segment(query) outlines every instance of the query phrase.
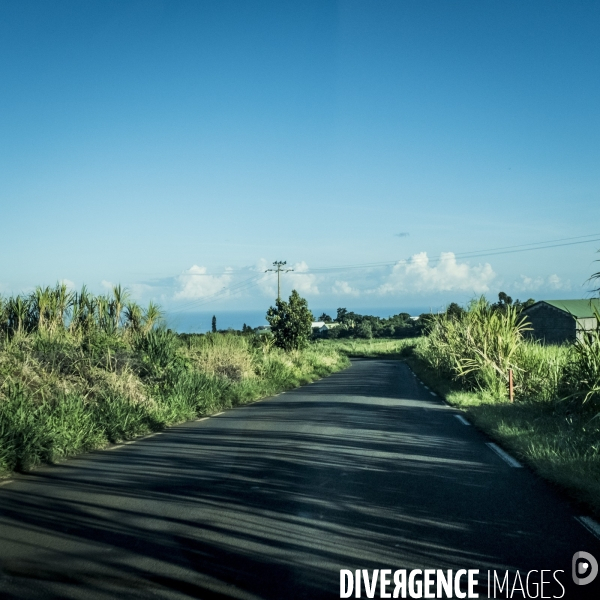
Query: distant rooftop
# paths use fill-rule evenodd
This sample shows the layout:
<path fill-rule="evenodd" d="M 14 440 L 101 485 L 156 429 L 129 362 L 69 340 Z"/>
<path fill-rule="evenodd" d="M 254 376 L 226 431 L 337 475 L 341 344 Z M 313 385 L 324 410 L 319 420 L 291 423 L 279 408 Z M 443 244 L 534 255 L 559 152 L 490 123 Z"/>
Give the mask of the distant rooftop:
<path fill-rule="evenodd" d="M 595 316 L 593 308 L 600 312 L 600 299 L 597 298 L 593 299 L 560 300 L 541 300 L 524 310 L 529 310 L 542 303 L 548 304 L 560 310 L 567 312 L 577 318 L 591 318 Z"/>

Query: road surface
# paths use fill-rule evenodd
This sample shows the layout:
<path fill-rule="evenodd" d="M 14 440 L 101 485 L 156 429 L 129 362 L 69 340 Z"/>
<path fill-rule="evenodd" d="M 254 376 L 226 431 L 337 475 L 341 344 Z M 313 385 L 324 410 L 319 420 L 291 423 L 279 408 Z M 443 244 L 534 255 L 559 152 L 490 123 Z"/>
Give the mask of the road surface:
<path fill-rule="evenodd" d="M 380 360 L 356 360 L 350 369 L 293 391 L 207 419 L 174 427 L 160 434 L 19 476 L 0 487 L 0 596 L 5 598 L 134 599 L 232 598 L 249 599 L 340 598 L 340 569 L 479 569 L 479 598 L 487 597 L 487 570 L 509 571 L 511 587 L 517 570 L 523 578 L 529 571 L 557 571 L 569 600 L 598 595 L 600 578 L 587 586 L 573 586 L 570 562 L 575 551 L 587 551 L 600 560 L 600 541 L 575 518 L 583 515 L 527 469 L 513 467 L 487 445 L 490 440 L 455 416 L 459 414 L 428 391 L 403 362 Z M 545 595 L 560 595 L 560 587 L 546 587 Z M 514 598 L 530 597 L 515 591 Z"/>

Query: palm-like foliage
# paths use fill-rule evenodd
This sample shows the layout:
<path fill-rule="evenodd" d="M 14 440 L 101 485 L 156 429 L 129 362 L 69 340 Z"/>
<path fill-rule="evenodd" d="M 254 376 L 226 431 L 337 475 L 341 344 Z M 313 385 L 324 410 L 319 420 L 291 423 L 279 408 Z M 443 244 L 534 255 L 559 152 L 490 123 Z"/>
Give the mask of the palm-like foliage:
<path fill-rule="evenodd" d="M 144 314 L 144 318 L 143 329 L 144 333 L 147 333 L 157 326 L 161 322 L 163 318 L 163 314 L 159 306 L 151 301 L 148 306 Z"/>
<path fill-rule="evenodd" d="M 19 295 L 9 298 L 6 307 L 6 326 L 7 332 L 17 335 L 28 331 L 32 329 L 31 308 L 31 303 L 29 298 Z"/>
<path fill-rule="evenodd" d="M 74 299 L 74 295 L 69 292 L 65 284 L 57 284 L 53 290 L 49 287 L 43 288 L 39 286 L 36 289 L 29 297 L 31 322 L 31 328 L 40 331 L 48 331 L 52 332 L 63 330 L 65 326 L 65 319 L 68 315 L 72 307 Z"/>
<path fill-rule="evenodd" d="M 138 304 L 129 300 L 130 296 L 129 291 L 119 285 L 114 287 L 110 296 L 91 294 L 84 285 L 80 292 L 70 292 L 65 284 L 57 284 L 54 288 L 38 286 L 30 295 L 17 295 L 6 299 L 0 298 L 0 331 L 10 336 L 34 332 L 49 333 L 67 332 L 73 335 L 82 335 L 87 336 L 99 331 L 108 335 L 119 335 L 131 331 L 147 334 L 160 324 L 163 314 L 159 306 L 152 301 L 144 312 Z"/>
<path fill-rule="evenodd" d="M 568 398 L 573 398 L 584 404 L 595 404 L 594 408 L 599 408 L 600 400 L 600 326 L 594 330 L 586 332 L 575 344 L 572 349 L 571 359 L 567 369 L 565 384 L 566 389 L 570 392 Z M 593 309 L 598 323 L 600 323 L 600 312 L 594 307 Z"/>
<path fill-rule="evenodd" d="M 127 302 L 125 309 L 125 327 L 129 330 L 133 332 L 138 332 L 142 330 L 143 316 L 142 310 L 140 306 L 133 302 Z"/>
<path fill-rule="evenodd" d="M 113 326 L 117 330 L 121 325 L 121 318 L 123 310 L 128 301 L 130 296 L 129 291 L 123 288 L 119 284 L 113 287 L 113 302 L 112 306 Z"/>
<path fill-rule="evenodd" d="M 517 361 L 518 352 L 523 340 L 523 333 L 529 329 L 527 322 L 519 314 L 515 307 L 509 306 L 504 311 L 496 311 L 483 297 L 472 302 L 468 310 L 459 316 L 451 316 L 446 313 L 434 317 L 431 327 L 427 352 L 429 361 L 440 371 L 451 374 L 467 383 L 470 387 L 491 388 L 497 395 L 503 395 L 508 378 L 509 368 L 518 372 L 520 368 Z"/>
<path fill-rule="evenodd" d="M 595 273 L 590 276 L 589 281 L 596 283 L 600 282 L 600 271 L 596 273 Z M 593 292 L 598 293 L 600 293 L 600 287 L 594 289 Z M 600 262 L 600 261 L 596 261 L 596 262 Z"/>

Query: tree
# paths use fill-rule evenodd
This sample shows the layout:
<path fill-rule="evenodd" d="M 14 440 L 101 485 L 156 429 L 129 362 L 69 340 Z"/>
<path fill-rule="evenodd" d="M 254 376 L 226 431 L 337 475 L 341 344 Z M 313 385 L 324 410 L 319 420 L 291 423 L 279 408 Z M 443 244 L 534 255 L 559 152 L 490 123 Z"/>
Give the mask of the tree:
<path fill-rule="evenodd" d="M 299 295 L 297 291 L 293 290 L 288 302 L 278 299 L 275 307 L 270 307 L 267 313 L 267 320 L 270 324 L 272 333 L 275 341 L 275 345 L 287 351 L 298 349 L 304 347 L 310 338 L 312 333 L 311 325 L 314 317 L 308 307 L 307 301 Z"/>
<path fill-rule="evenodd" d="M 358 325 L 357 329 L 357 333 L 358 337 L 367 339 L 371 339 L 373 336 L 372 326 L 370 322 L 364 321 Z"/>
<path fill-rule="evenodd" d="M 337 315 L 335 321 L 339 323 L 344 323 L 347 313 L 348 312 L 346 308 L 338 308 L 337 311 Z"/>
<path fill-rule="evenodd" d="M 452 302 L 447 306 L 446 311 L 446 316 L 457 319 L 463 315 L 465 311 L 461 306 L 454 302 Z"/>
<path fill-rule="evenodd" d="M 213 315 L 212 320 L 212 332 L 215 333 L 217 332 L 217 320 L 215 315 Z"/>
<path fill-rule="evenodd" d="M 498 302 L 491 305 L 493 310 L 497 310 L 503 312 L 507 310 L 507 308 L 513 304 L 513 301 L 512 297 L 508 296 L 505 292 L 501 291 L 498 295 Z"/>
<path fill-rule="evenodd" d="M 508 308 L 512 306 L 519 314 L 523 309 L 527 308 L 535 303 L 534 299 L 530 298 L 524 302 L 522 302 L 518 299 L 514 300 L 504 292 L 500 292 L 498 295 L 498 302 L 491 305 L 493 310 L 498 310 L 502 312 L 506 312 Z"/>
<path fill-rule="evenodd" d="M 537 302 L 532 298 L 530 298 L 524 302 L 519 301 L 518 299 L 514 302 L 513 306 L 515 306 L 519 312 L 531 306 Z"/>
<path fill-rule="evenodd" d="M 321 321 L 325 323 L 332 323 L 333 321 L 333 320 L 328 314 L 324 313 L 322 313 L 320 317 L 319 316 L 318 321 Z"/>

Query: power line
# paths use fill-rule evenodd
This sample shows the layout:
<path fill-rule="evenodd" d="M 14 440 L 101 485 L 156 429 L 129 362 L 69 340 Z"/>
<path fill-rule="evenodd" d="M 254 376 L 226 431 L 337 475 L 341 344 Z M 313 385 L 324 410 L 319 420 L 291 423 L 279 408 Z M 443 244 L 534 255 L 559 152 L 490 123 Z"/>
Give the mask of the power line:
<path fill-rule="evenodd" d="M 579 236 L 531 243 L 458 253 L 452 253 L 453 258 L 478 258 L 560 247 L 596 242 L 600 242 L 600 234 L 590 234 L 583 236 Z M 185 312 L 190 308 L 197 308 L 208 304 L 223 297 L 235 295 L 259 285 L 263 274 L 259 273 L 229 287 L 225 285 L 215 293 L 188 302 L 179 306 L 177 311 L 170 311 L 170 315 Z M 330 272 L 340 272 L 352 270 L 374 269 L 406 264 L 410 263 L 412 259 L 402 259 L 393 261 L 334 266 L 309 269 L 302 271 L 302 274 L 322 274 Z M 268 269 L 264 272 L 278 272 L 278 298 L 280 298 L 280 273 L 293 271 L 293 269 L 281 270 L 287 261 L 276 261 L 272 264 L 277 269 Z M 428 264 L 436 264 L 446 259 L 440 257 L 428 259 Z M 244 271 L 243 269 L 237 270 L 229 269 L 220 275 Z M 208 273 L 196 274 L 192 276 L 216 276 Z"/>
<path fill-rule="evenodd" d="M 279 303 L 280 300 L 280 274 L 290 272 L 295 270 L 293 269 L 282 269 L 283 266 L 286 265 L 286 261 L 274 261 L 273 266 L 277 268 L 273 269 L 268 269 L 264 272 L 277 272 L 277 276 L 278 292 L 277 299 Z"/>
<path fill-rule="evenodd" d="M 482 250 L 460 252 L 453 255 L 457 258 L 464 258 L 486 256 L 490 256 L 507 253 L 512 253 L 507 251 L 523 248 L 523 251 L 556 247 L 596 242 L 600 241 L 600 233 L 535 242 L 523 244 L 499 247 Z M 301 272 L 303 273 L 358 269 L 389 266 L 401 263 L 406 262 L 406 258 L 401 260 L 387 261 L 368 263 L 363 263 L 344 265 L 336 265 L 321 267 L 317 267 Z M 249 269 L 233 269 L 229 268 L 217 273 L 188 273 L 187 276 L 200 277 L 214 277 L 237 273 L 245 272 Z M 438 262 L 442 259 L 430 259 L 430 262 Z M 563 244 L 558 242 L 572 242 Z M 594 239 L 583 239 L 585 238 L 596 238 Z M 574 242 L 571 240 L 582 240 Z M 268 272 L 274 269 L 267 269 Z"/>
<path fill-rule="evenodd" d="M 262 272 L 235 284 L 229 287 L 224 286 L 217 291 L 211 294 L 188 302 L 179 306 L 177 311 L 173 311 L 173 313 L 184 312 L 190 308 L 207 304 L 234 291 L 236 292 L 248 287 L 252 287 L 259 284 L 258 280 L 263 276 Z M 249 283 L 254 281 L 256 283 Z"/>
<path fill-rule="evenodd" d="M 552 244 L 548 242 L 541 242 L 483 250 L 458 253 L 452 253 L 454 258 L 475 258 L 535 250 L 566 246 L 575 245 L 600 241 L 600 237 L 596 237 L 595 239 L 591 239 L 578 241 Z M 378 268 L 400 264 L 408 264 L 411 259 L 404 259 L 400 260 L 374 263 L 367 263 L 352 265 L 323 267 L 319 268 L 308 269 L 303 273 L 319 273 L 350 270 L 356 270 L 372 268 Z M 445 259 L 441 258 L 442 257 L 429 259 L 429 263 L 437 263 Z M 577 238 L 564 238 L 564 240 L 577 239 L 591 236 L 580 236 Z M 596 236 L 600 236 L 600 234 L 595 234 Z"/>

